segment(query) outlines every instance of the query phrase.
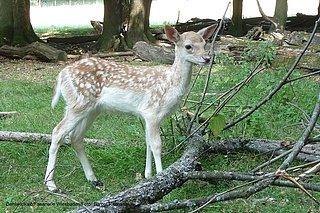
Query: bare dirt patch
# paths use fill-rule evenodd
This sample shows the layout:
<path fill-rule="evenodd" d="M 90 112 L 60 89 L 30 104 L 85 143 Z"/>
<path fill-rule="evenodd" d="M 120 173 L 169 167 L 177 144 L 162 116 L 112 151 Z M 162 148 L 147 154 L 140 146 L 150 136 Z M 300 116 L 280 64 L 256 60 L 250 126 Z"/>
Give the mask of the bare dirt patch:
<path fill-rule="evenodd" d="M 55 77 L 66 64 L 67 63 L 48 63 L 31 60 L 22 60 L 8 59 L 0 56 L 0 81 L 12 81 L 21 80 L 35 82 L 50 81 L 54 82 Z"/>

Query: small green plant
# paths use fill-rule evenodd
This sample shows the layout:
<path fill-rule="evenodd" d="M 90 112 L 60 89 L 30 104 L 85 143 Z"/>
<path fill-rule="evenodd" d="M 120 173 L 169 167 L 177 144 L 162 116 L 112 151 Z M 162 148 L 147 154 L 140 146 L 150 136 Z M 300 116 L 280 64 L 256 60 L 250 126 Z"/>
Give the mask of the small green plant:
<path fill-rule="evenodd" d="M 276 51 L 276 46 L 271 42 L 261 42 L 257 44 L 257 43 L 250 42 L 248 46 L 245 50 L 241 56 L 242 56 L 244 62 L 255 63 L 259 62 L 261 59 L 262 61 L 261 63 L 266 66 L 270 66 L 272 61 L 274 60 L 277 52 Z"/>
<path fill-rule="evenodd" d="M 217 64 L 224 65 L 234 65 L 235 63 L 234 57 L 230 57 L 228 54 L 220 53 L 222 52 L 218 53 L 215 57 L 215 59 L 214 59 Z"/>

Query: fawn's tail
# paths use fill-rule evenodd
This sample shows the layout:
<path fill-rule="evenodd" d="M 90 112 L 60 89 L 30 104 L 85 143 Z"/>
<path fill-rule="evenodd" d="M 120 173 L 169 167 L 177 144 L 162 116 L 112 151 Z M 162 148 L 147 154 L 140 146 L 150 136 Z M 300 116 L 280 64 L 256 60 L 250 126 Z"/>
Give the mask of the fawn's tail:
<path fill-rule="evenodd" d="M 51 104 L 52 110 L 55 107 L 59 100 L 61 93 L 61 74 L 59 74 L 56 80 L 55 86 L 54 87 L 53 96 Z"/>

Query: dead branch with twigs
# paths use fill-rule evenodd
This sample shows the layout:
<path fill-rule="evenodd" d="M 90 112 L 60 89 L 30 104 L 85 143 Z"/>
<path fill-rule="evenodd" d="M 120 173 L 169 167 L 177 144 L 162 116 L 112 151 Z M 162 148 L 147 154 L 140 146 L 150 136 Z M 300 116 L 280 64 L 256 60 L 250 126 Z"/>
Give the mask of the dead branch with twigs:
<path fill-rule="evenodd" d="M 291 175 L 289 166 L 299 155 L 304 154 L 301 151 L 307 143 L 319 117 L 320 111 L 320 92 L 314 110 L 304 133 L 301 137 L 290 149 L 285 151 L 281 157 L 285 158 L 282 163 L 276 171 L 263 174 L 253 173 L 240 173 L 221 171 L 207 171 L 197 162 L 201 156 L 210 152 L 221 151 L 221 147 L 226 149 L 235 146 L 239 149 L 243 149 L 243 147 L 250 147 L 247 140 L 237 139 L 235 143 L 229 143 L 229 147 L 225 141 L 220 143 L 208 144 L 204 142 L 199 132 L 206 124 L 202 124 L 188 136 L 189 144 L 183 157 L 161 173 L 151 179 L 142 181 L 135 186 L 125 191 L 115 195 L 107 196 L 88 208 L 95 212 L 107 211 L 108 212 L 116 211 L 121 212 L 149 212 L 162 211 L 199 206 L 193 212 L 197 212 L 214 202 L 218 202 L 240 198 L 247 198 L 259 191 L 263 190 L 271 185 L 299 188 L 316 203 L 320 202 L 307 190 L 320 191 L 319 185 L 299 183 L 299 179 L 295 178 Z M 192 179 L 211 181 L 224 179 L 242 181 L 243 183 L 226 191 L 206 197 L 189 199 L 165 204 L 156 204 L 155 202 L 160 199 L 174 188 L 182 186 L 183 183 Z M 281 82 L 258 104 L 248 113 L 229 124 L 225 128 L 230 128 L 253 113 L 272 98 L 288 81 L 288 79 L 310 43 L 317 27 L 319 20 L 317 20 L 313 33 L 305 47 Z M 308 174 L 319 170 L 318 163 L 309 171 L 301 174 L 300 177 L 304 177 Z M 82 212 L 85 210 L 81 208 L 72 212 Z M 319 156 L 315 156 L 314 162 L 319 160 Z M 269 164 L 282 158 L 278 158 L 269 162 Z M 262 165 L 259 169 L 263 168 Z"/>

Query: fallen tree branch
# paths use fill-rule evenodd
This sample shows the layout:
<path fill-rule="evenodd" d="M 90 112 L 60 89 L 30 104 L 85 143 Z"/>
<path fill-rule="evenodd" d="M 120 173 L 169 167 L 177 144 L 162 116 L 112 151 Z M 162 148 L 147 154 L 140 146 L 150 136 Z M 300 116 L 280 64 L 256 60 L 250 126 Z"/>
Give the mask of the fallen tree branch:
<path fill-rule="evenodd" d="M 289 150 L 282 144 L 290 144 L 291 146 L 295 143 L 278 140 L 256 139 L 247 139 L 243 140 L 235 139 L 231 139 L 227 140 L 223 140 L 213 143 L 207 151 L 212 152 L 224 153 L 235 152 L 246 150 L 251 152 L 264 153 L 271 153 L 276 156 L 281 155 Z M 51 143 L 51 134 L 34 133 L 20 132 L 0 131 L 0 141 L 16 142 L 29 143 Z M 297 157 L 298 160 L 306 161 L 310 162 L 315 161 L 320 159 L 320 144 L 306 144 Z M 101 140 L 97 139 L 91 139 L 85 138 L 84 143 L 92 144 L 99 146 L 106 146 L 114 144 L 110 141 Z M 69 144 L 70 140 L 66 138 L 65 143 Z"/>
<path fill-rule="evenodd" d="M 210 149 L 207 150 L 208 152 L 221 153 L 239 152 L 240 151 L 246 150 L 250 152 L 265 153 L 272 153 L 272 155 L 277 156 L 289 151 L 282 145 L 290 142 L 286 142 L 279 140 L 253 139 L 246 139 L 242 140 L 238 139 L 231 139 L 227 140 L 222 140 L 211 144 Z M 304 146 L 304 147 L 301 151 L 296 157 L 297 160 L 312 162 L 320 159 L 320 146 L 317 144 L 309 144 Z M 292 142 L 291 145 L 295 145 Z"/>
<path fill-rule="evenodd" d="M 191 171 L 195 171 L 199 164 L 198 165 L 197 159 L 207 147 L 206 143 L 203 140 L 203 138 L 196 134 L 190 140 L 188 148 L 181 158 L 179 159 L 165 170 L 150 179 L 143 180 L 136 185 L 125 191 L 119 193 L 119 194 L 107 196 L 100 200 L 95 202 L 90 206 L 85 207 L 94 212 L 150 212 L 145 209 L 145 205 L 154 203 L 162 198 L 173 190 L 183 185 L 188 179 L 184 174 Z M 81 208 L 71 212 L 85 212 L 87 209 Z"/>
<path fill-rule="evenodd" d="M 289 166 L 297 157 L 300 151 L 305 144 L 309 137 L 312 131 L 319 116 L 320 112 L 320 93 L 319 93 L 317 102 L 312 115 L 310 121 L 306 130 L 299 140 L 292 149 L 289 155 L 280 166 L 277 171 L 273 174 L 267 175 L 269 176 L 264 178 L 251 181 L 252 185 L 244 189 L 237 189 L 241 187 L 245 187 L 246 185 L 238 186 L 225 192 L 213 195 L 210 199 L 193 212 L 199 211 L 208 205 L 215 202 L 233 199 L 238 198 L 247 198 L 253 194 L 266 188 L 270 185 L 274 184 L 277 179 L 281 176 L 289 180 L 303 191 L 310 197 L 311 197 L 319 206 L 320 202 L 307 191 L 306 191 L 304 187 L 292 178 L 290 176 L 286 171 Z"/>
<path fill-rule="evenodd" d="M 264 175 L 259 175 L 247 173 L 241 173 L 214 171 L 210 172 L 198 171 L 195 169 L 198 164 L 197 159 L 208 150 L 220 151 L 234 149 L 243 149 L 245 147 L 252 149 L 254 143 L 258 143 L 262 140 L 255 141 L 251 140 L 244 141 L 232 140 L 214 143 L 214 145 L 209 147 L 207 145 L 200 136 L 196 134 L 192 137 L 186 152 L 181 158 L 161 173 L 150 179 L 142 181 L 135 186 L 125 191 L 115 195 L 108 196 L 86 208 L 94 212 L 155 212 L 190 207 L 200 206 L 200 204 L 217 202 L 229 200 L 237 198 L 247 198 L 253 194 L 264 189 L 270 185 L 299 188 L 298 186 L 289 181 L 275 180 L 279 177 L 273 173 L 269 173 Z M 186 181 L 195 178 L 205 180 L 209 178 L 214 180 L 225 179 L 245 181 L 249 182 L 238 187 L 209 197 L 197 198 L 181 201 L 176 201 L 166 204 L 153 204 L 158 200 L 176 188 L 181 187 Z M 304 188 L 309 190 L 320 191 L 320 186 L 309 184 L 301 184 Z M 81 208 L 72 212 L 85 212 L 85 209 Z M 273 146 L 281 145 L 282 141 L 277 141 L 277 145 L 273 144 Z M 213 175 L 210 178 L 209 174 Z M 247 187 L 244 189 L 240 188 Z"/>
<path fill-rule="evenodd" d="M 49 134 L 36 133 L 16 132 L 4 131 L 0 131 L 0 141 L 18 142 L 29 143 L 42 142 L 50 144 L 51 142 L 51 135 Z M 104 140 L 93 139 L 89 139 L 85 138 L 84 141 L 84 143 L 88 143 L 93 144 L 98 146 L 102 146 L 111 145 L 112 143 L 113 142 L 102 141 Z M 67 144 L 71 142 L 69 141 L 71 140 L 67 139 L 65 141 Z"/>
<path fill-rule="evenodd" d="M 199 171 L 191 172 L 186 174 L 189 178 L 190 180 L 194 179 L 206 181 L 228 180 L 244 181 L 248 181 L 261 180 L 265 178 L 270 177 L 275 174 L 271 173 L 260 175 L 255 173 L 237 172 L 218 171 L 214 170 L 216 171 Z M 271 184 L 273 185 L 280 186 L 284 187 L 299 188 L 298 186 L 290 181 L 286 181 L 276 180 L 276 181 Z M 315 191 L 320 192 L 320 186 L 311 184 L 312 183 L 308 183 L 304 184 L 300 184 L 306 189 Z"/>

